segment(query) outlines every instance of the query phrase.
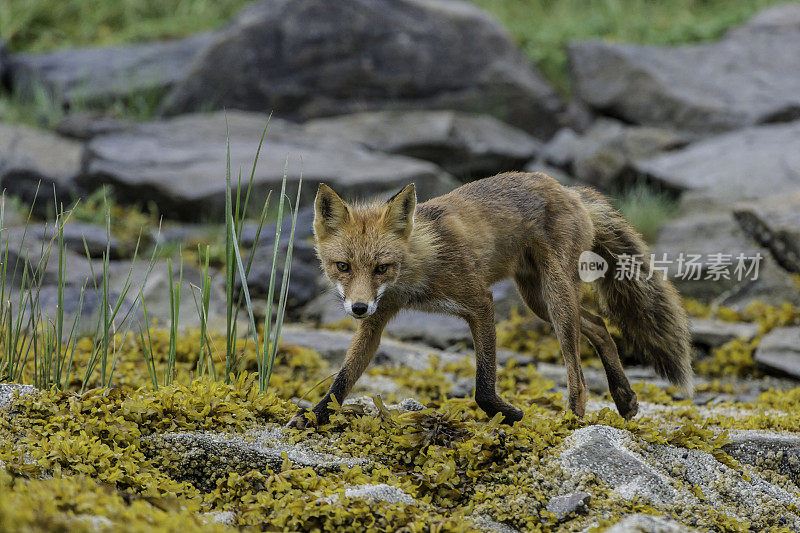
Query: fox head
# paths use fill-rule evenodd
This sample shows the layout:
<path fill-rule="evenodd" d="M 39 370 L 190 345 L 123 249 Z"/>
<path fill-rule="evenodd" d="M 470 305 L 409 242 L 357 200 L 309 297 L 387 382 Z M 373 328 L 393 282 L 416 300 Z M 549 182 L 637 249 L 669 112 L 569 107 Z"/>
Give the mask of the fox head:
<path fill-rule="evenodd" d="M 364 207 L 351 205 L 345 202 L 328 186 L 320 184 L 315 201 L 314 231 L 316 242 L 316 249 L 324 271 L 336 288 L 343 301 L 345 311 L 356 318 L 364 318 L 374 313 L 384 292 L 397 280 L 407 260 L 416 204 L 415 185 L 410 184 L 382 205 Z"/>

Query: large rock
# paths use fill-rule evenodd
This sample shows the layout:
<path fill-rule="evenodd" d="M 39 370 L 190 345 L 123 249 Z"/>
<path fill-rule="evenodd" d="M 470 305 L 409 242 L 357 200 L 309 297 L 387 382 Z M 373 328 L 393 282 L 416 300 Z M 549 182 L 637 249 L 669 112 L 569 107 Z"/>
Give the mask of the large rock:
<path fill-rule="evenodd" d="M 796 510 L 797 496 L 779 484 L 772 484 L 761 477 L 754 471 L 748 470 L 746 475 L 720 462 L 707 452 L 670 445 L 647 444 L 637 439 L 629 432 L 606 426 L 588 426 L 577 430 L 564 441 L 559 463 L 569 477 L 564 484 L 568 486 L 585 483 L 586 479 L 597 478 L 609 486 L 617 497 L 649 503 L 657 508 L 674 509 L 676 505 L 687 517 L 709 505 L 735 520 L 748 520 L 753 528 L 761 530 L 780 524 L 792 530 L 800 526 L 800 517 Z M 617 531 L 637 531 L 625 527 Z M 671 531 L 655 528 L 645 531 Z M 702 499 L 697 497 L 697 488 L 702 494 Z"/>
<path fill-rule="evenodd" d="M 479 178 L 505 171 L 517 170 L 537 155 L 541 144 L 526 133 L 486 115 L 474 115 L 451 111 L 378 111 L 312 120 L 304 125 L 307 131 L 335 138 L 344 138 L 361 144 L 376 151 L 398 154 L 431 161 L 463 180 Z"/>
<path fill-rule="evenodd" d="M 591 472 L 608 485 L 620 496 L 627 499 L 639 497 L 651 502 L 664 505 L 674 502 L 678 495 L 677 491 L 671 486 L 669 478 L 648 463 L 636 450 L 634 443 L 625 431 L 605 426 L 589 426 L 574 432 L 567 440 L 564 451 L 561 456 L 562 465 L 568 471 Z"/>
<path fill-rule="evenodd" d="M 790 24 L 777 31 L 757 22 L 750 31 L 731 32 L 727 37 L 716 43 L 669 47 L 642 46 L 596 41 L 575 43 L 569 46 L 571 73 L 578 96 L 593 108 L 637 124 L 664 125 L 702 133 L 726 131 L 756 124 L 789 120 L 800 117 L 800 77 L 795 75 L 800 67 L 800 29 Z"/>
<path fill-rule="evenodd" d="M 75 179 L 80 172 L 83 147 L 81 143 L 41 130 L 25 126 L 0 124 L 0 189 L 5 189 L 7 194 L 20 197 L 24 202 L 30 204 L 36 196 L 36 208 L 38 212 L 53 209 L 53 197 L 54 191 L 60 201 L 67 202 L 71 200 L 70 194 L 76 190 Z"/>
<path fill-rule="evenodd" d="M 46 90 L 58 103 L 79 107 L 105 105 L 117 101 L 124 101 L 137 95 L 159 99 L 167 90 L 184 77 L 192 60 L 214 37 L 210 34 L 200 34 L 181 40 L 102 48 L 67 49 L 40 54 L 23 53 L 14 55 L 10 60 L 11 82 L 16 91 L 32 99 L 36 91 Z"/>
<path fill-rule="evenodd" d="M 781 327 L 773 330 L 762 338 L 755 353 L 754 358 L 758 365 L 768 370 L 800 379 L 800 327 Z"/>
<path fill-rule="evenodd" d="M 739 461 L 762 469 L 769 469 L 793 479 L 800 477 L 800 438 L 791 434 L 749 430 L 731 431 L 730 442 L 723 447 L 724 451 Z"/>
<path fill-rule="evenodd" d="M 728 32 L 728 36 L 742 37 L 747 38 L 750 34 L 763 32 L 768 33 L 773 33 L 786 31 L 793 32 L 800 31 L 800 5 L 792 2 L 774 5 L 763 10 L 756 14 L 742 26 L 733 29 Z"/>
<path fill-rule="evenodd" d="M 632 163 L 639 159 L 648 158 L 667 150 L 678 148 L 687 144 L 689 138 L 670 130 L 654 127 L 626 125 L 616 120 L 608 119 L 598 119 L 582 136 L 567 128 L 560 130 L 544 147 L 542 153 L 543 159 L 568 171 L 584 184 L 590 184 L 605 190 L 620 189 L 624 184 L 621 180 Z"/>
<path fill-rule="evenodd" d="M 744 203 L 736 207 L 733 214 L 743 230 L 760 244 L 768 249 L 780 266 L 789 271 L 800 274 L 800 189 L 787 194 L 767 197 L 754 202 Z"/>
<path fill-rule="evenodd" d="M 303 120 L 314 117 L 380 109 L 454 109 L 488 113 L 544 138 L 554 133 L 563 103 L 519 51 L 499 23 L 473 5 L 459 2 L 408 0 L 343 0 L 331 3 L 325 0 L 268 0 L 246 8 L 191 65 L 189 74 L 169 94 L 162 110 L 169 115 L 210 108 L 228 108 L 274 111 L 278 116 Z"/>
<path fill-rule="evenodd" d="M 728 322 L 720 320 L 691 318 L 690 323 L 690 327 L 692 343 L 707 348 L 717 348 L 728 342 L 737 339 L 749 340 L 758 334 L 760 329 L 758 324 L 745 322 Z"/>
<path fill-rule="evenodd" d="M 764 125 L 715 136 L 690 145 L 685 148 L 648 159 L 638 161 L 634 166 L 635 170 L 671 189 L 682 191 L 702 191 L 717 201 L 730 201 L 750 199 L 797 190 L 800 185 L 800 120 L 786 124 Z"/>
<path fill-rule="evenodd" d="M 681 200 L 675 217 L 663 225 L 659 232 L 653 251 L 657 260 L 661 260 L 665 254 L 669 263 L 669 276 L 683 295 L 710 301 L 736 286 L 735 280 L 721 278 L 716 280 L 710 272 L 712 265 L 712 256 L 717 253 L 730 254 L 735 257 L 742 253 L 745 257 L 753 257 L 765 251 L 744 233 L 734 219 L 729 207 L 709 202 L 692 194 L 684 196 Z M 693 262 L 697 267 L 689 266 L 690 255 L 701 256 Z M 682 268 L 678 262 L 682 256 L 686 261 Z"/>
<path fill-rule="evenodd" d="M 126 132 L 95 137 L 88 145 L 80 183 L 89 189 L 112 183 L 120 197 L 133 201 L 153 201 L 167 217 L 186 219 L 208 219 L 224 213 L 226 153 L 226 112 L 196 114 L 142 124 Z M 316 193 L 317 184 L 324 181 L 345 196 L 364 196 L 397 189 L 414 181 L 421 198 L 445 193 L 455 186 L 456 181 L 431 163 L 405 157 L 378 154 L 349 142 L 307 134 L 298 126 L 276 119 L 272 119 L 259 157 L 250 204 L 260 207 L 269 189 L 278 194 L 288 156 L 288 193 L 291 197 L 296 190 L 295 182 L 303 175 L 302 202 L 309 203 Z M 235 181 L 241 167 L 244 181 L 248 180 L 258 145 L 267 117 L 261 113 L 227 112 L 227 125 L 230 135 L 232 177 Z"/>

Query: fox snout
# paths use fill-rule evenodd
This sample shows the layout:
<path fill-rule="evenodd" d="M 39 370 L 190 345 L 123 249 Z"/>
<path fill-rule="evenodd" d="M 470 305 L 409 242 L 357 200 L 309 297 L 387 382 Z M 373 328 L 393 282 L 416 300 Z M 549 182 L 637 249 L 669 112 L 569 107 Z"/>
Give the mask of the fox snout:
<path fill-rule="evenodd" d="M 367 317 L 371 315 L 376 311 L 380 297 L 384 290 L 384 286 L 379 286 L 376 291 L 369 280 L 356 280 L 341 280 L 336 283 L 336 287 L 340 297 L 342 298 L 343 306 L 346 313 L 358 319 Z"/>

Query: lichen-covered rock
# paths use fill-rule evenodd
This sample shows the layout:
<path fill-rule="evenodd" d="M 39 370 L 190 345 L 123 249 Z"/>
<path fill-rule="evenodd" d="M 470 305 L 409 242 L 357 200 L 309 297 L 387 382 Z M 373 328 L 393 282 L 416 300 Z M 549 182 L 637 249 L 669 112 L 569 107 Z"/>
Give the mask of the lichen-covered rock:
<path fill-rule="evenodd" d="M 615 524 L 605 530 L 606 533 L 690 533 L 696 530 L 687 527 L 668 518 L 642 514 L 636 514 L 625 517 Z"/>
<path fill-rule="evenodd" d="M 577 472 L 591 473 L 610 485 L 616 493 L 627 499 L 641 498 L 659 504 L 672 504 L 677 497 L 677 493 L 665 476 L 650 465 L 640 456 L 628 448 L 634 446 L 626 432 L 615 428 L 600 426 L 591 426 L 577 431 L 567 439 L 561 458 L 565 469 Z"/>
<path fill-rule="evenodd" d="M 370 463 L 367 459 L 344 457 L 316 450 L 306 445 L 291 443 L 280 428 L 273 427 L 254 431 L 244 435 L 205 432 L 169 433 L 151 436 L 147 441 L 148 453 L 154 457 L 163 457 L 174 479 L 188 481 L 202 490 L 213 490 L 219 480 L 226 478 L 233 472 L 244 474 L 253 470 L 261 472 L 280 470 L 286 459 L 294 465 L 311 467 L 318 472 L 329 472 Z"/>
<path fill-rule="evenodd" d="M 733 431 L 730 436 L 731 441 L 722 448 L 734 458 L 744 463 L 763 469 L 770 469 L 794 479 L 800 479 L 800 437 L 790 434 L 765 431 Z"/>
<path fill-rule="evenodd" d="M 29 385 L 24 385 L 9 383 L 0 383 L 0 411 L 6 411 L 12 408 L 14 404 L 15 398 L 19 398 L 28 395 L 33 394 L 38 390 L 34 387 Z"/>
<path fill-rule="evenodd" d="M 601 426 L 589 426 L 576 431 L 566 439 L 560 457 L 561 463 L 568 472 L 585 476 L 595 476 L 610 486 L 614 494 L 629 500 L 641 499 L 661 508 L 677 507 L 690 514 L 700 505 L 711 504 L 737 520 L 749 520 L 752 525 L 772 523 L 778 515 L 781 523 L 793 527 L 800 527 L 800 515 L 792 509 L 800 502 L 796 487 L 788 490 L 770 483 L 755 473 L 746 474 L 722 463 L 708 452 L 669 445 L 637 442 L 630 434 L 620 429 Z"/>
<path fill-rule="evenodd" d="M 572 513 L 585 511 L 588 504 L 591 498 L 591 494 L 582 491 L 578 491 L 558 496 L 551 498 L 547 505 L 547 510 L 555 515 L 560 520 Z"/>

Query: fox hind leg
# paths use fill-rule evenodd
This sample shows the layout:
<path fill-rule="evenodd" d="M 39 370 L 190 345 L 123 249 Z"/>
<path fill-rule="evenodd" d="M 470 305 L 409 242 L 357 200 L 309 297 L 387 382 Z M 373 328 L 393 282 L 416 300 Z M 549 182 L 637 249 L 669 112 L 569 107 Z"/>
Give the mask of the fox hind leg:
<path fill-rule="evenodd" d="M 636 394 L 632 389 L 623 369 L 616 346 L 608 331 L 602 318 L 585 309 L 581 309 L 581 331 L 590 341 L 601 358 L 608 380 L 609 390 L 620 414 L 626 419 L 630 419 L 638 413 L 638 403 Z"/>
<path fill-rule="evenodd" d="M 547 269 L 547 274 L 535 268 L 527 268 L 516 273 L 514 277 L 517 288 L 523 300 L 530 309 L 541 318 L 551 323 L 561 347 L 567 371 L 568 393 L 568 406 L 579 417 L 584 416 L 586 401 L 586 387 L 581 365 L 579 347 L 581 328 L 578 295 L 578 284 L 572 281 L 560 267 L 556 266 Z"/>

